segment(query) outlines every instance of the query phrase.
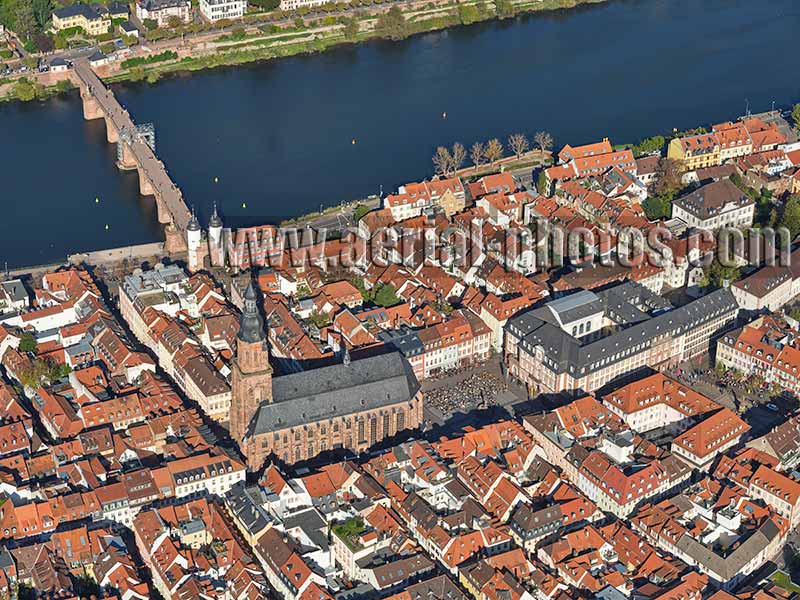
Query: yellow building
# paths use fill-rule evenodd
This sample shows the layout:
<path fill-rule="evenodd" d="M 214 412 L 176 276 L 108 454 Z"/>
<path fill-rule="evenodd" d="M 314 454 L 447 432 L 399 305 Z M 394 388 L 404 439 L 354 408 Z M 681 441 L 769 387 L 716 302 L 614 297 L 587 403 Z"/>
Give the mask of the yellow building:
<path fill-rule="evenodd" d="M 685 171 L 693 171 L 697 169 L 721 165 L 721 152 L 719 142 L 715 133 L 707 133 L 679 138 L 675 138 L 669 143 L 667 156 L 681 163 Z"/>
<path fill-rule="evenodd" d="M 80 27 L 86 33 L 90 35 L 101 35 L 109 32 L 111 25 L 111 18 L 107 9 L 101 5 L 94 5 L 90 6 L 82 3 L 78 3 L 73 5 L 59 9 L 53 12 L 53 30 L 56 32 L 76 27 Z"/>

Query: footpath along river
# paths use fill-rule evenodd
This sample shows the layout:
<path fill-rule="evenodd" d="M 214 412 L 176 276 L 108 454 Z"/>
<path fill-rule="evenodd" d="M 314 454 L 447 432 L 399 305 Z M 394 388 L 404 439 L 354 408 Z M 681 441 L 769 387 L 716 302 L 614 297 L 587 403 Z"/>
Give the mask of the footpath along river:
<path fill-rule="evenodd" d="M 749 107 L 754 113 L 800 100 L 800 58 L 796 32 L 800 30 L 800 4 L 794 0 L 612 0 L 608 3 L 425 34 L 400 42 L 374 42 L 313 55 L 169 78 L 155 85 L 135 84 L 115 86 L 114 90 L 138 123 L 154 122 L 157 134 L 157 152 L 205 223 L 215 200 L 221 204 L 227 223 L 235 226 L 279 220 L 340 202 L 394 189 L 398 184 L 431 176 L 434 146 L 460 141 L 468 147 L 475 141 L 547 129 L 559 144 L 586 142 L 607 136 L 615 143 L 632 142 L 646 136 L 737 117 Z M 117 172 L 114 148 L 106 143 L 103 122 L 84 122 L 77 93 L 42 103 L 0 105 L 0 196 L 4 200 L 0 225 L 0 267 L 34 264 L 63 259 L 67 253 L 153 241 L 161 238 L 152 199 L 140 198 L 135 174 Z"/>

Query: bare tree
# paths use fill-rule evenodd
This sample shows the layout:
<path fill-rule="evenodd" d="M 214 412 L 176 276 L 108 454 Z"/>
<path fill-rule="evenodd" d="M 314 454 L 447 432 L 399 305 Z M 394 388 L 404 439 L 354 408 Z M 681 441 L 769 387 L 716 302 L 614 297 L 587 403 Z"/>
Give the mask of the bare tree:
<path fill-rule="evenodd" d="M 470 156 L 476 170 L 480 165 L 484 163 L 485 159 L 485 149 L 483 144 L 479 142 L 475 142 L 472 146 L 470 152 Z"/>
<path fill-rule="evenodd" d="M 553 142 L 553 138 L 548 132 L 544 131 L 540 131 L 535 134 L 534 139 L 536 144 L 540 149 L 543 156 L 545 152 L 552 148 Z"/>
<path fill-rule="evenodd" d="M 679 162 L 671 158 L 663 157 L 659 159 L 656 168 L 656 175 L 655 192 L 660 195 L 672 195 L 681 189 L 683 172 Z"/>
<path fill-rule="evenodd" d="M 523 154 L 529 149 L 529 142 L 526 136 L 520 132 L 509 136 L 508 141 L 508 145 L 512 152 L 516 155 L 517 159 L 520 159 Z"/>
<path fill-rule="evenodd" d="M 485 157 L 492 165 L 503 156 L 504 149 L 502 144 L 497 138 L 493 138 L 487 142 L 484 152 Z"/>
<path fill-rule="evenodd" d="M 466 158 L 467 153 L 465 148 L 462 144 L 458 142 L 454 144 L 452 151 L 452 168 L 453 174 L 454 176 L 462 166 Z"/>
<path fill-rule="evenodd" d="M 432 159 L 435 167 L 436 174 L 442 175 L 446 176 L 450 171 L 453 163 L 453 158 L 448 148 L 439 145 Z"/>

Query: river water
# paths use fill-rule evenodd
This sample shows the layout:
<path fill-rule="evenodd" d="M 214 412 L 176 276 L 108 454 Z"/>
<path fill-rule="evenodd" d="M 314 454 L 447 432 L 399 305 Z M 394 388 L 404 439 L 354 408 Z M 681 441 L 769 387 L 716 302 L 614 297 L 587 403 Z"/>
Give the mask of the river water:
<path fill-rule="evenodd" d="M 608 135 L 615 144 L 739 116 L 749 107 L 754 112 L 800 100 L 800 57 L 796 35 L 800 28 L 800 3 L 795 0 L 612 0 L 608 3 L 425 34 L 399 43 L 375 42 L 314 55 L 173 77 L 156 84 L 115 85 L 115 92 L 137 121 L 156 124 L 157 152 L 205 222 L 213 201 L 220 202 L 227 225 L 253 224 L 292 216 L 430 176 L 432 153 L 436 145 L 507 137 L 511 132 L 549 130 L 558 144 L 587 142 Z M 103 122 L 84 122 L 77 93 L 43 103 L 0 106 L 0 197 L 4 202 L 0 227 L 0 267 L 33 264 L 62 259 L 67 253 L 159 240 L 152 199 L 139 198 L 136 175 L 120 173 L 114 165 L 115 147 L 106 143 Z"/>

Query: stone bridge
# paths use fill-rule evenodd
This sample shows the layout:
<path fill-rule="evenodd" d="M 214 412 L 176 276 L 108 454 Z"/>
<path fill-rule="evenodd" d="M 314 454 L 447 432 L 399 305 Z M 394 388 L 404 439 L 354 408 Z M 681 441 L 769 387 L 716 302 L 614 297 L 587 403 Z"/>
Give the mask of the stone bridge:
<path fill-rule="evenodd" d="M 190 220 L 191 214 L 180 190 L 171 179 L 164 164 L 159 160 L 154 151 L 137 129 L 131 117 L 85 61 L 74 61 L 73 69 L 74 79 L 79 87 L 83 105 L 84 119 L 89 120 L 104 118 L 108 142 L 119 144 L 118 167 L 123 170 L 134 170 L 138 171 L 140 194 L 155 197 L 159 222 L 165 225 L 166 247 L 167 252 L 179 252 L 187 249 L 186 230 Z"/>

